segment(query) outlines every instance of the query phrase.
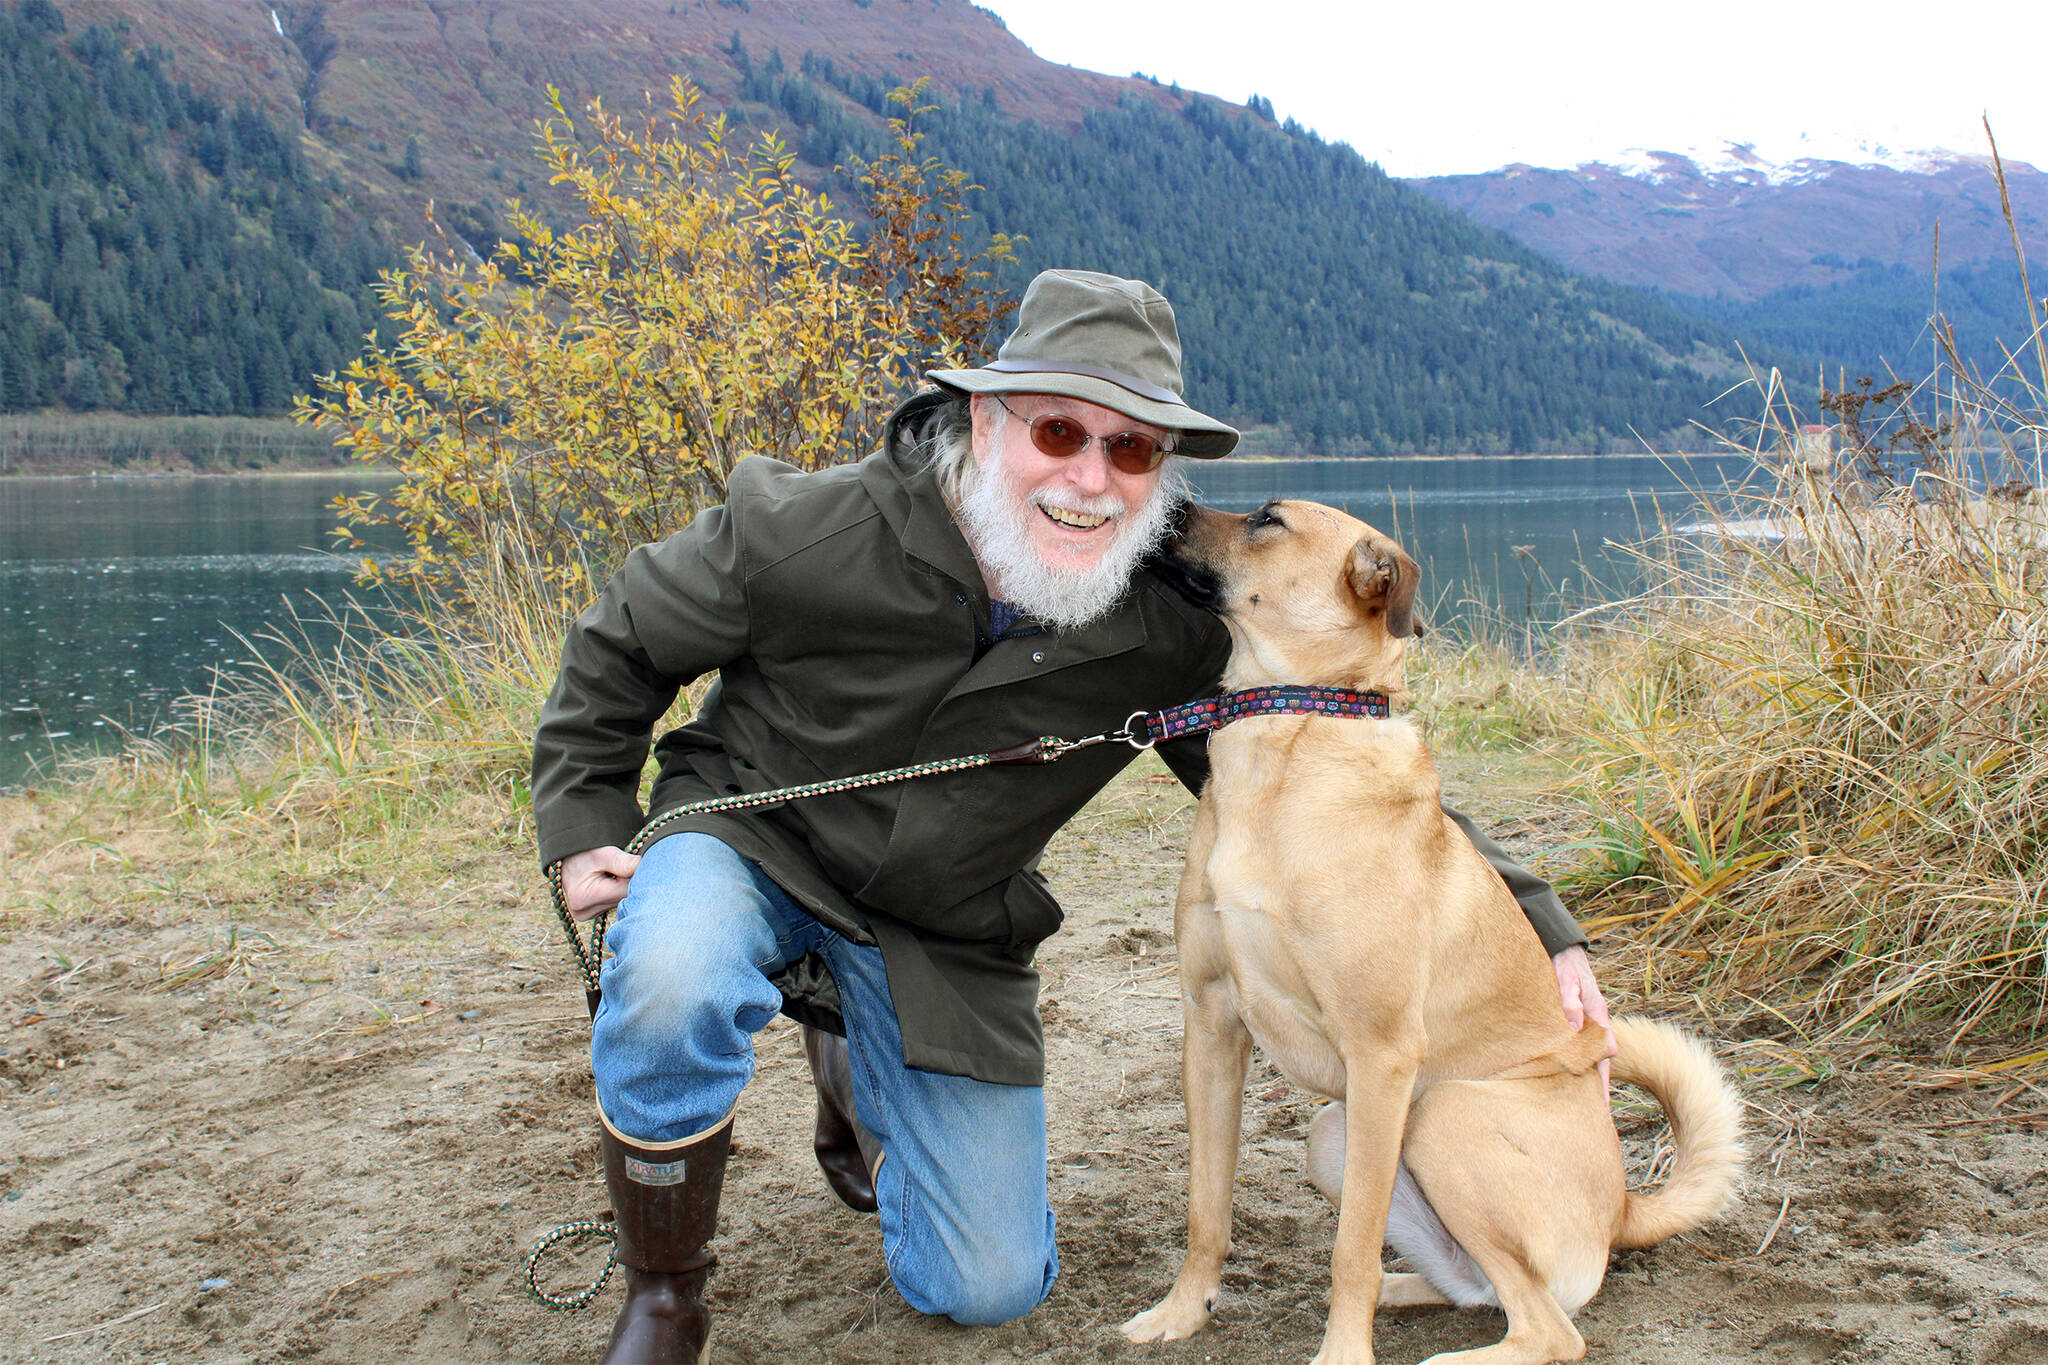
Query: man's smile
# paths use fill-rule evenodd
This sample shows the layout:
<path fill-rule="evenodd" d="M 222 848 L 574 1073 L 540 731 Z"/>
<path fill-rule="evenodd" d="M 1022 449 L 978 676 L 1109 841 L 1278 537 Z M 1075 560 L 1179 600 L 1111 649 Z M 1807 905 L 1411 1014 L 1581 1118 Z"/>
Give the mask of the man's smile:
<path fill-rule="evenodd" d="M 1095 530 L 1109 521 L 1107 517 L 1040 504 L 1038 509 L 1058 525 L 1071 529 L 1085 532 Z"/>

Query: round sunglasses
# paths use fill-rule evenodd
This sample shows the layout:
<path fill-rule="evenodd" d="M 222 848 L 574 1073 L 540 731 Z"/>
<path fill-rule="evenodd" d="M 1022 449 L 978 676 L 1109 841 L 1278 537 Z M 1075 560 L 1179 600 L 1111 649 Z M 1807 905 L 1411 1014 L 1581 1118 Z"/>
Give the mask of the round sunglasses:
<path fill-rule="evenodd" d="M 1079 454 L 1092 442 L 1100 442 L 1107 458 L 1116 469 L 1127 475 L 1141 475 L 1154 471 L 1172 450 L 1168 444 L 1149 434 L 1133 430 L 1098 436 L 1088 433 L 1076 419 L 1054 413 L 1027 421 L 1033 446 L 1046 456 L 1062 459 Z M 990 395 L 1011 416 L 1025 420 L 997 395 Z"/>

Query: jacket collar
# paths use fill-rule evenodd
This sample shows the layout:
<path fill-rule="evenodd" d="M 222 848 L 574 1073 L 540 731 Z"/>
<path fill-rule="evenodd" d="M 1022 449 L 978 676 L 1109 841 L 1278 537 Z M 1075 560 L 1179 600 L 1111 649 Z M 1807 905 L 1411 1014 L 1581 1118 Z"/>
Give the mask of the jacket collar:
<path fill-rule="evenodd" d="M 970 588 L 986 603 L 987 592 L 978 566 L 939 489 L 934 471 L 912 452 L 897 444 L 869 456 L 859 465 L 862 482 L 906 552 L 916 560 Z"/>

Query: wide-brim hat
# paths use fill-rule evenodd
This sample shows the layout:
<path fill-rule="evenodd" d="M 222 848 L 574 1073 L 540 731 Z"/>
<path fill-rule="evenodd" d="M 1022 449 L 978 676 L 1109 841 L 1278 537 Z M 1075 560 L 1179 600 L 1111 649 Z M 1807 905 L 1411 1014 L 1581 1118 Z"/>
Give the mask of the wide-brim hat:
<path fill-rule="evenodd" d="M 1180 343 L 1172 307 L 1160 293 L 1144 282 L 1089 271 L 1051 270 L 1038 274 L 1025 290 L 1016 327 L 991 363 L 980 368 L 929 371 L 927 378 L 936 383 L 975 394 L 1051 394 L 1081 399 L 1178 433 L 1174 452 L 1209 460 L 1227 455 L 1240 439 L 1237 429 L 1197 411 L 1185 402 Z"/>

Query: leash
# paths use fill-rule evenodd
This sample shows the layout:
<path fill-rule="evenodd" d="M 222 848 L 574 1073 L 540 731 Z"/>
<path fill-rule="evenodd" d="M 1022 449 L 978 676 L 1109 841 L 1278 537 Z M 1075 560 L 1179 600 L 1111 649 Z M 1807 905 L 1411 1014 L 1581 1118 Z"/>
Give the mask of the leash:
<path fill-rule="evenodd" d="M 1046 736 L 989 752 L 905 766 L 875 773 L 703 800 L 672 808 L 646 823 L 623 851 L 637 856 L 670 824 L 692 815 L 739 810 L 984 767 L 1048 765 L 1070 753 L 1108 743 L 1124 743 L 1141 752 L 1163 741 L 1208 733 L 1240 719 L 1286 714 L 1389 718 L 1389 701 L 1384 693 L 1323 686 L 1271 685 L 1227 693 L 1152 712 L 1134 711 L 1119 729 L 1072 740 Z M 604 933 L 610 910 L 594 915 L 588 944 L 568 909 L 562 859 L 544 869 L 556 914 L 574 954 L 593 1018 L 599 1002 Z M 539 1288 L 537 1261 L 551 1247 L 569 1238 L 594 1237 L 615 1242 L 616 1234 L 609 1222 L 580 1220 L 556 1229 L 537 1242 L 524 1261 L 524 1284 L 532 1298 L 548 1308 L 565 1310 L 583 1307 L 599 1293 L 614 1267 L 611 1257 L 595 1282 L 576 1294 L 553 1295 Z"/>
<path fill-rule="evenodd" d="M 1227 693 L 1152 712 L 1134 711 L 1120 728 L 1073 741 L 1047 736 L 990 752 L 916 764 L 865 775 L 703 800 L 671 809 L 647 822 L 623 851 L 637 856 L 670 824 L 692 815 L 744 809 L 984 767 L 1052 764 L 1069 753 L 1107 743 L 1125 743 L 1141 751 L 1164 741 L 1210 732 L 1237 720 L 1266 715 L 1293 714 L 1389 718 L 1389 702 L 1384 693 L 1323 686 L 1271 685 Z M 561 859 L 545 868 L 556 913 L 576 960 L 593 1017 L 599 996 L 603 937 L 610 910 L 595 915 L 588 945 L 568 909 Z"/>
<path fill-rule="evenodd" d="M 1124 729 L 1070 741 L 1048 736 L 987 753 L 931 761 L 869 774 L 692 802 L 669 810 L 647 822 L 623 850 L 638 855 L 669 825 L 688 816 L 749 808 L 984 767 L 1050 764 L 1069 752 L 1109 742 L 1126 741 L 1139 748 L 1149 748 L 1156 740 L 1138 743 L 1127 722 Z M 562 859 L 545 868 L 557 917 L 574 953 L 593 1018 L 600 994 L 603 937 L 610 910 L 594 915 L 588 945 L 568 909 Z"/>

